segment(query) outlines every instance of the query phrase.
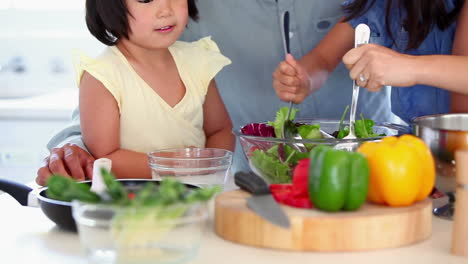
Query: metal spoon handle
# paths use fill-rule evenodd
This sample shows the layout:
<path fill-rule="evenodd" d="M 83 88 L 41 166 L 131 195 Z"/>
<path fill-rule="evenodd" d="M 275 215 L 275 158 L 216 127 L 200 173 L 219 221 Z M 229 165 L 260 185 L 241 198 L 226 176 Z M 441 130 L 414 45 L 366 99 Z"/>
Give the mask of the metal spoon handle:
<path fill-rule="evenodd" d="M 281 24 L 283 28 L 282 34 L 283 38 L 283 44 L 285 55 L 289 54 L 290 52 L 289 32 L 290 31 L 289 24 L 289 13 L 290 12 L 286 11 L 282 14 L 281 19 Z"/>
<path fill-rule="evenodd" d="M 285 121 L 286 120 L 290 120 L 290 117 L 291 115 L 293 102 L 291 101 L 290 100 L 288 107 L 288 111 L 286 117 Z"/>
<path fill-rule="evenodd" d="M 354 126 L 355 122 L 357 105 L 359 93 L 359 87 L 356 83 L 356 81 L 353 81 L 353 89 L 351 105 L 350 114 L 350 127 L 349 136 L 355 138 L 355 128 Z M 356 27 L 355 32 L 355 47 L 359 47 L 361 45 L 366 44 L 369 42 L 370 34 L 370 28 L 365 24 L 360 24 Z"/>
<path fill-rule="evenodd" d="M 290 32 L 289 25 L 289 11 L 284 11 L 281 17 L 282 33 L 283 40 L 283 44 L 285 55 L 285 56 L 290 53 L 289 30 Z M 292 109 L 293 104 L 291 100 L 289 103 L 288 110 L 286 118 L 286 120 L 289 120 Z"/>
<path fill-rule="evenodd" d="M 351 105 L 350 116 L 349 136 L 355 137 L 355 126 L 354 128 L 355 121 L 355 117 L 357 108 L 357 104 L 359 93 L 359 86 L 357 86 L 356 81 L 353 81 L 353 88 Z"/>

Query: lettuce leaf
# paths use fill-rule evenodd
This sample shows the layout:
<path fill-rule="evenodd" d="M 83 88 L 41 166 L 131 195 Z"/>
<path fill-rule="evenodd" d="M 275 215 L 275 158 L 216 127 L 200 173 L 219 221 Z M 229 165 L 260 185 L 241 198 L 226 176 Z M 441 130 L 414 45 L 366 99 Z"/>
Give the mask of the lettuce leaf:
<path fill-rule="evenodd" d="M 291 169 L 295 167 L 299 161 L 299 160 L 310 157 L 309 156 L 309 152 L 298 152 L 288 145 L 284 145 L 284 149 L 286 158 L 286 161 L 285 161 L 289 166 Z"/>
<path fill-rule="evenodd" d="M 322 138 L 322 136 L 320 132 L 320 126 L 319 124 L 316 124 L 312 125 L 302 125 L 297 128 L 298 130 L 298 132 L 303 139 L 317 139 Z"/>
<path fill-rule="evenodd" d="M 277 144 L 265 151 L 258 149 L 252 152 L 252 156 L 250 158 L 252 164 L 263 177 L 270 183 L 276 184 L 279 183 L 290 183 L 292 180 L 291 169 L 295 167 L 300 160 L 309 157 L 309 152 L 301 153 L 303 152 L 298 152 L 291 147 L 285 144 Z"/>
<path fill-rule="evenodd" d="M 269 121 L 268 124 L 274 128 L 274 131 L 277 138 L 280 138 L 282 129 L 286 120 L 287 113 L 288 111 L 288 107 L 284 106 L 286 107 L 282 107 L 277 111 L 275 120 L 273 122 Z M 299 109 L 293 108 L 292 107 L 289 120 L 294 120 L 296 114 L 298 110 Z"/>
<path fill-rule="evenodd" d="M 281 162 L 278 157 L 278 153 L 271 149 L 267 152 L 257 149 L 252 152 L 251 160 L 252 164 L 259 172 L 269 183 L 290 183 L 292 179 L 290 172 L 290 168 L 288 165 Z M 278 147 L 277 145 L 272 147 L 277 149 Z"/>

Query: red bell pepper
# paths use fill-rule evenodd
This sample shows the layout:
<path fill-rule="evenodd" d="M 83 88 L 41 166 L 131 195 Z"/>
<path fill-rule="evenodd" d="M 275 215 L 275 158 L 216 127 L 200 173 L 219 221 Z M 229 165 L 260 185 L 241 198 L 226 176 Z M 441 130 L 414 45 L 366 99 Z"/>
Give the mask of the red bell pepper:
<path fill-rule="evenodd" d="M 273 196 L 277 202 L 283 204 L 299 208 L 314 208 L 310 200 L 308 193 L 308 184 L 309 158 L 300 160 L 293 173 L 293 184 L 270 184 L 270 190 Z"/>
<path fill-rule="evenodd" d="M 296 196 L 308 196 L 308 176 L 310 163 L 310 159 L 306 158 L 299 161 L 293 172 L 293 194 Z"/>

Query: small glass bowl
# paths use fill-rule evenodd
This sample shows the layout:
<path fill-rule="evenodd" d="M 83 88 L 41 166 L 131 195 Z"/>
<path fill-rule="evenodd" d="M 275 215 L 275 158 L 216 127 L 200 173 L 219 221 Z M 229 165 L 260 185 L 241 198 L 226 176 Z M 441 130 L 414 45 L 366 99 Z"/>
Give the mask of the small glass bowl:
<path fill-rule="evenodd" d="M 185 204 L 176 204 L 166 208 L 142 207 L 137 208 L 131 207 L 122 207 L 109 205 L 84 203 L 77 201 L 72 201 L 72 213 L 76 223 L 81 244 L 85 248 L 89 262 L 103 264 L 111 263 L 158 264 L 171 264 L 188 262 L 196 256 L 203 236 L 207 229 L 208 221 L 208 208 L 207 203 Z"/>
<path fill-rule="evenodd" d="M 212 148 L 181 148 L 179 149 L 172 149 L 160 150 L 148 153 L 149 165 L 152 172 L 152 178 L 158 180 L 167 177 L 172 177 L 184 183 L 201 186 L 224 185 L 226 182 L 229 174 L 229 170 L 232 163 L 233 152 L 227 150 Z"/>

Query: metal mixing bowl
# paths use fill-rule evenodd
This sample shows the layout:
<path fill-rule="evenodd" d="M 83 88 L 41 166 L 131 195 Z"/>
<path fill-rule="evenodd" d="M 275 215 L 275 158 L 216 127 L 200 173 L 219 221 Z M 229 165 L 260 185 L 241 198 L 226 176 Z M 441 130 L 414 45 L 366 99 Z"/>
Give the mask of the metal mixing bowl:
<path fill-rule="evenodd" d="M 440 115 L 433 115 L 418 117 L 413 122 L 414 125 L 413 130 L 414 134 L 422 139 L 430 148 L 435 158 L 437 171 L 436 186 L 440 191 L 447 192 L 455 192 L 455 166 L 454 153 L 460 149 L 468 149 L 468 114 L 442 114 Z"/>

